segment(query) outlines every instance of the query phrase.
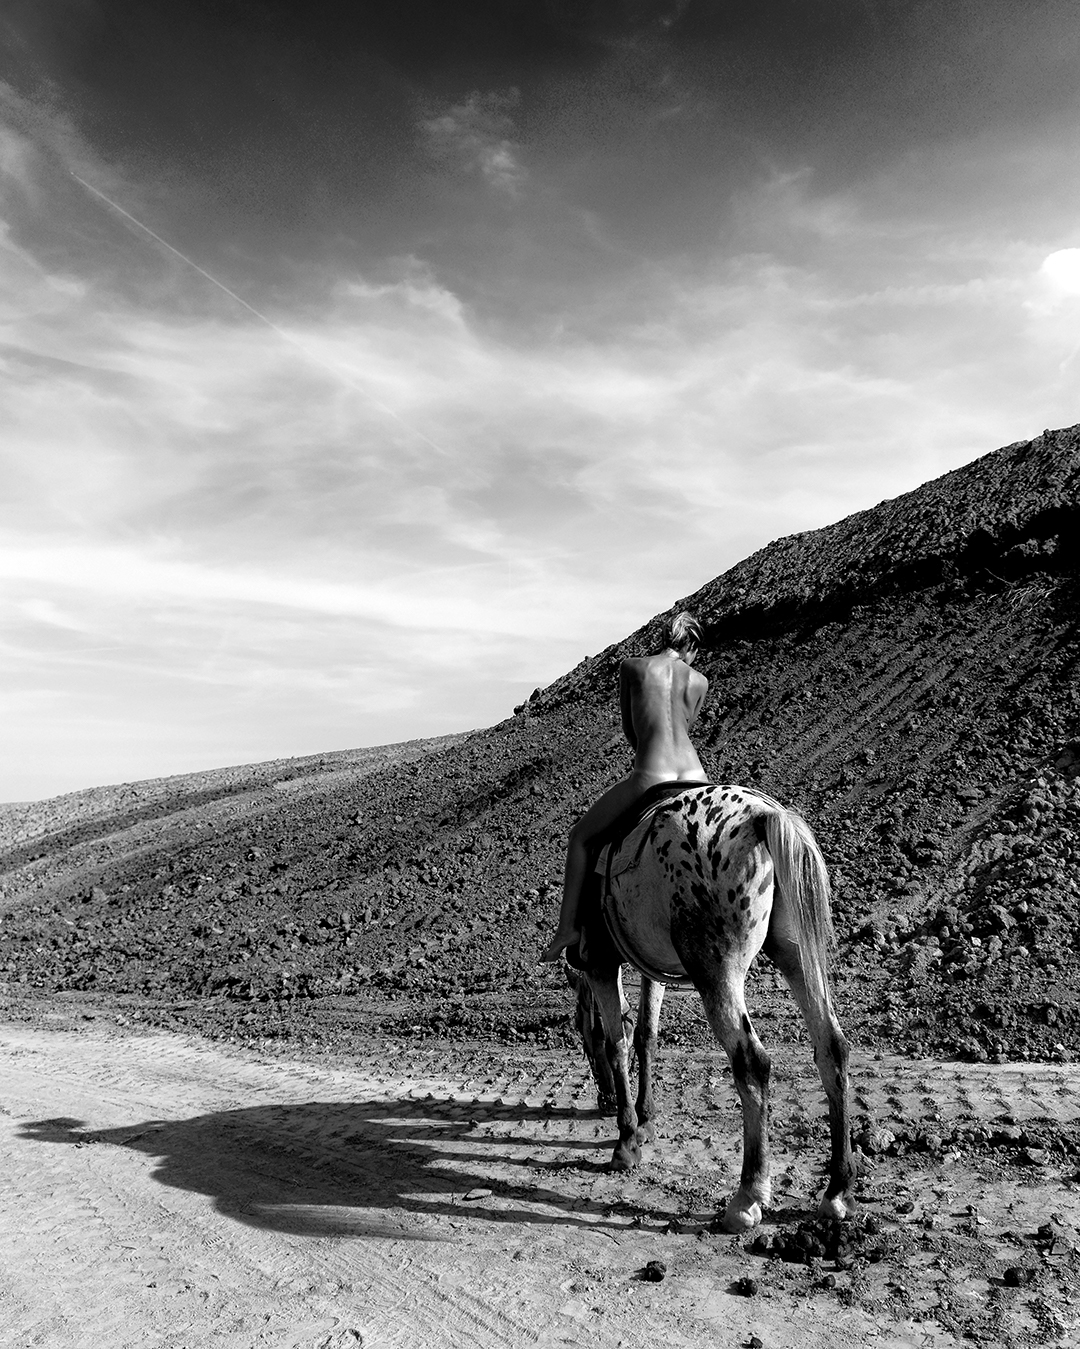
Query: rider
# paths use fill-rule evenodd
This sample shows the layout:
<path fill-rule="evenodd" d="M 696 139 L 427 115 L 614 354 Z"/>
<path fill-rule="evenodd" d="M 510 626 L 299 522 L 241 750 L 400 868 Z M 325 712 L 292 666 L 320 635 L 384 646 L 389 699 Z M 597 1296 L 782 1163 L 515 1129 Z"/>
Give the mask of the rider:
<path fill-rule="evenodd" d="M 656 655 L 623 659 L 620 669 L 620 702 L 624 735 L 636 755 L 632 772 L 606 792 L 572 828 L 568 844 L 561 912 L 556 936 L 540 958 L 545 962 L 557 961 L 562 950 L 580 941 L 579 908 L 590 859 L 590 841 L 607 828 L 651 787 L 671 781 L 705 782 L 705 774 L 688 734 L 702 706 L 708 686 L 705 676 L 691 668 L 701 644 L 701 628 L 694 615 L 684 611 L 667 621 L 663 648 Z"/>

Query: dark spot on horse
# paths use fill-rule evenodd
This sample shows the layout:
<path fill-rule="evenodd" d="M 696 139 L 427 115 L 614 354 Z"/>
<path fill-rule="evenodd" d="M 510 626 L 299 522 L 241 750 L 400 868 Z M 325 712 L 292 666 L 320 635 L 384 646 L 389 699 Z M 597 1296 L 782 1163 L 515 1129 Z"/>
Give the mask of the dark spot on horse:
<path fill-rule="evenodd" d="M 734 904 L 736 897 L 736 891 L 733 889 L 727 889 L 727 898 L 729 903 Z"/>
<path fill-rule="evenodd" d="M 695 820 L 688 824 L 687 831 L 687 838 L 692 847 L 696 848 L 698 845 L 698 824 Z"/>
<path fill-rule="evenodd" d="M 750 908 L 750 897 L 744 893 L 740 901 L 740 910 L 744 912 Z"/>
<path fill-rule="evenodd" d="M 766 822 L 765 817 L 758 815 L 754 821 L 754 832 L 759 842 L 764 842 L 766 837 Z"/>
<path fill-rule="evenodd" d="M 765 892 L 772 883 L 772 874 L 767 870 L 762 876 L 756 891 L 759 896 Z"/>

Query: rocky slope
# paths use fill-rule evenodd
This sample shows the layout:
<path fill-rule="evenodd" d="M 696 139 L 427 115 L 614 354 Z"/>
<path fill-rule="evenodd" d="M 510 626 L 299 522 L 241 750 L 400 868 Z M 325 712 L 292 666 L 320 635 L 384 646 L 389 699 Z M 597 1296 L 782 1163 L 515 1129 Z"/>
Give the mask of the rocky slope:
<path fill-rule="evenodd" d="M 827 528 L 776 541 L 682 601 L 706 622 L 711 691 L 696 736 L 713 779 L 758 786 L 803 810 L 823 843 L 836 883 L 839 1000 L 862 1042 L 980 1057 L 1068 1056 L 1080 1049 L 1080 868 L 1080 551 L 1080 426 L 1009 446 L 907 494 Z M 612 694 L 620 658 L 655 647 L 660 617 L 536 694 L 499 726 L 461 736 L 103 790 L 10 810 L 1 822 L 0 979 L 31 988 L 140 995 L 155 1007 L 177 1002 L 241 1031 L 308 1015 L 316 1004 L 403 1030 L 493 1029 L 510 1037 L 555 1035 L 562 1023 L 560 974 L 535 966 L 535 955 L 554 915 L 563 841 L 571 820 L 629 765 Z M 673 1010 L 674 1034 L 698 1034 L 692 1013 Z M 771 1008 L 771 980 L 762 980 L 757 998 Z"/>

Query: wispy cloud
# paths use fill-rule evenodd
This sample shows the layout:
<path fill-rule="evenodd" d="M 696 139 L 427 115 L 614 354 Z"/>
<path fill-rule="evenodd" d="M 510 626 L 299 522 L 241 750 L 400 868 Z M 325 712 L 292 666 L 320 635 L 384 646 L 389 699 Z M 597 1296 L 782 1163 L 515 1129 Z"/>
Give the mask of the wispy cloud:
<path fill-rule="evenodd" d="M 466 100 L 420 122 L 421 133 L 431 154 L 467 173 L 479 175 L 492 189 L 511 198 L 519 197 L 528 178 L 514 136 L 512 113 L 520 101 L 520 93 L 515 89 L 487 92 L 473 91 Z"/>

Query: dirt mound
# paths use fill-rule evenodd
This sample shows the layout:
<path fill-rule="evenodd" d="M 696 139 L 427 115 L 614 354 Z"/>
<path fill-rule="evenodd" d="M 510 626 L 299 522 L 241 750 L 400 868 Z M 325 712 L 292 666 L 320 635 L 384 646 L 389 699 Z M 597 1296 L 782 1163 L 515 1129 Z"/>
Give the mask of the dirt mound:
<path fill-rule="evenodd" d="M 1079 682 L 1080 427 L 1004 448 L 904 496 L 821 530 L 777 541 L 683 601 L 707 622 L 711 692 L 696 736 L 712 779 L 757 786 L 802 809 L 818 834 L 835 877 L 841 1008 L 863 1044 L 989 1058 L 1068 1056 L 1080 1050 L 1080 958 L 1076 912 L 1080 834 Z M 562 1035 L 562 976 L 534 963 L 555 911 L 563 841 L 572 819 L 630 764 L 612 696 L 619 659 L 654 646 L 662 616 L 536 694 L 499 726 L 457 737 L 89 793 L 14 809 L 1 858 L 6 914 L 0 926 L 0 978 L 33 988 L 127 994 L 189 1004 L 184 1014 L 237 1029 L 296 1018 L 311 999 L 330 1001 L 399 1032 L 486 1033 L 540 1039 Z M 674 1001 L 668 1035 L 694 1037 L 701 1029 Z"/>

